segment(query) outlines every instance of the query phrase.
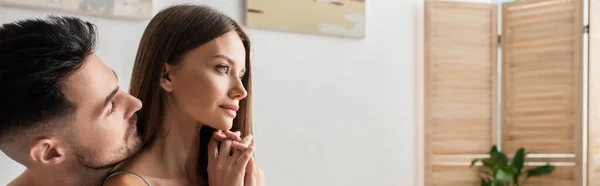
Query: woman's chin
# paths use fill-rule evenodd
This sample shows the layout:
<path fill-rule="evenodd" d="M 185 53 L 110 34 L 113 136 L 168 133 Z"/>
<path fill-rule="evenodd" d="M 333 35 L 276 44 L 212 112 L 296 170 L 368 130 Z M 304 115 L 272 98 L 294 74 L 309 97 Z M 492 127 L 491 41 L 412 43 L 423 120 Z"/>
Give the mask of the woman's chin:
<path fill-rule="evenodd" d="M 212 126 L 209 126 L 217 130 L 227 131 L 231 130 L 233 124 L 231 123 L 224 123 L 216 125 Z"/>

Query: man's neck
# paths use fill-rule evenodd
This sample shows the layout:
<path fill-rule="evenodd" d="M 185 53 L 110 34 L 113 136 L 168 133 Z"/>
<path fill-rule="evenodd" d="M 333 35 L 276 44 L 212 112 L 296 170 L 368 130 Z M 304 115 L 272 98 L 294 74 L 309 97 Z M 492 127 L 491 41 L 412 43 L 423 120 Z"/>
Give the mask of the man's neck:
<path fill-rule="evenodd" d="M 110 169 L 102 170 L 90 170 L 92 169 L 74 171 L 46 170 L 42 170 L 36 171 L 27 169 L 17 178 L 7 185 L 10 186 L 25 186 L 48 185 L 78 186 L 81 185 L 101 185 L 108 173 Z"/>

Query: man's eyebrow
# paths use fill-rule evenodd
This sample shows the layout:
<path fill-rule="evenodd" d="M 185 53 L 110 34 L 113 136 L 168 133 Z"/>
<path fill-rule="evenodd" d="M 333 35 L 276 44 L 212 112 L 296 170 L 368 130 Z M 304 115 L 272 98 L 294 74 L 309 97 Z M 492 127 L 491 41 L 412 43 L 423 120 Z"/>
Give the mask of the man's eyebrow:
<path fill-rule="evenodd" d="M 118 86 L 106 97 L 105 98 L 102 104 L 98 109 L 99 111 L 100 114 L 104 108 L 109 104 L 113 101 L 112 100 L 118 91 L 119 91 L 120 87 Z M 113 69 L 112 71 L 113 73 L 117 79 L 118 79 L 117 75 Z"/>
<path fill-rule="evenodd" d="M 113 70 L 111 70 L 113 73 L 116 79 L 118 80 L 118 77 L 115 71 Z"/>
<path fill-rule="evenodd" d="M 113 98 L 119 90 L 119 87 L 116 87 L 105 99 L 104 104 L 103 102 L 103 107 L 107 105 L 111 102 Z"/>
<path fill-rule="evenodd" d="M 104 109 L 104 106 L 108 105 L 119 90 L 119 86 L 117 86 L 105 99 L 103 106 Z M 113 70 L 111 70 L 115 76 L 118 82 L 118 77 L 115 71 Z"/>

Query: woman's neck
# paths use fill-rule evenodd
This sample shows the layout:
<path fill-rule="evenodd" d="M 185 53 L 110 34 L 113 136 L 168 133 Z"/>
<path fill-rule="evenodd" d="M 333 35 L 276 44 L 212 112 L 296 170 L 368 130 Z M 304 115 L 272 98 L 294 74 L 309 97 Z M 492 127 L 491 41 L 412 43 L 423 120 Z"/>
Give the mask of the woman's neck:
<path fill-rule="evenodd" d="M 155 142 L 152 145 L 149 152 L 155 156 L 169 176 L 173 178 L 186 178 L 191 184 L 200 182 L 198 175 L 198 160 L 200 133 L 202 125 L 173 107 L 166 106 L 165 109 L 164 116 L 161 125 L 160 131 Z"/>

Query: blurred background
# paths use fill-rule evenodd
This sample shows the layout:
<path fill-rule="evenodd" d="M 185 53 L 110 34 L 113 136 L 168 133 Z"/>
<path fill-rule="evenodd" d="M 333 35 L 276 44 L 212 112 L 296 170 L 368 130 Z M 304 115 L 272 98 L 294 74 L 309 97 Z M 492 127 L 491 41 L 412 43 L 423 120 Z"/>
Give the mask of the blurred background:
<path fill-rule="evenodd" d="M 335 20 L 328 24 L 318 24 L 324 28 L 322 32 L 301 27 L 288 31 L 279 28 L 267 29 L 266 20 L 257 17 L 256 26 L 250 27 L 246 23 L 248 1 L 238 0 L 153 0 L 152 14 L 146 15 L 145 3 L 149 1 L 120 0 L 113 3 L 103 0 L 84 1 L 66 0 L 37 0 L 19 1 L 0 0 L 3 4 L 0 8 L 0 24 L 20 19 L 46 16 L 50 14 L 73 15 L 96 24 L 99 30 L 99 43 L 97 54 L 118 74 L 120 86 L 127 91 L 139 40 L 151 16 L 167 6 L 183 3 L 203 4 L 217 8 L 244 25 L 251 39 L 252 47 L 253 89 L 254 93 L 253 118 L 257 147 L 256 158 L 266 175 L 266 185 L 280 186 L 337 185 L 414 185 L 416 173 L 415 88 L 416 81 L 415 72 L 418 17 L 424 12 L 418 10 L 423 3 L 419 0 L 387 0 L 367 1 L 361 9 L 356 0 L 332 1 L 315 1 L 316 12 L 327 12 L 322 3 L 334 8 L 349 6 L 348 10 L 331 9 L 335 16 L 349 11 L 351 21 L 343 24 L 345 29 L 339 29 Z M 0 153 L 0 185 L 5 185 L 25 169 Z M 276 6 L 292 9 L 295 7 L 283 4 L 275 5 L 255 0 L 258 4 L 254 9 L 268 10 Z M 352 32 L 354 25 L 361 23 L 361 18 L 369 25 Z M 308 8 L 304 13 L 310 19 L 315 19 Z M 297 20 L 287 20 L 303 25 L 313 24 Z M 293 6 L 309 6 L 297 1 Z M 369 16 L 360 16 L 361 10 Z"/>

